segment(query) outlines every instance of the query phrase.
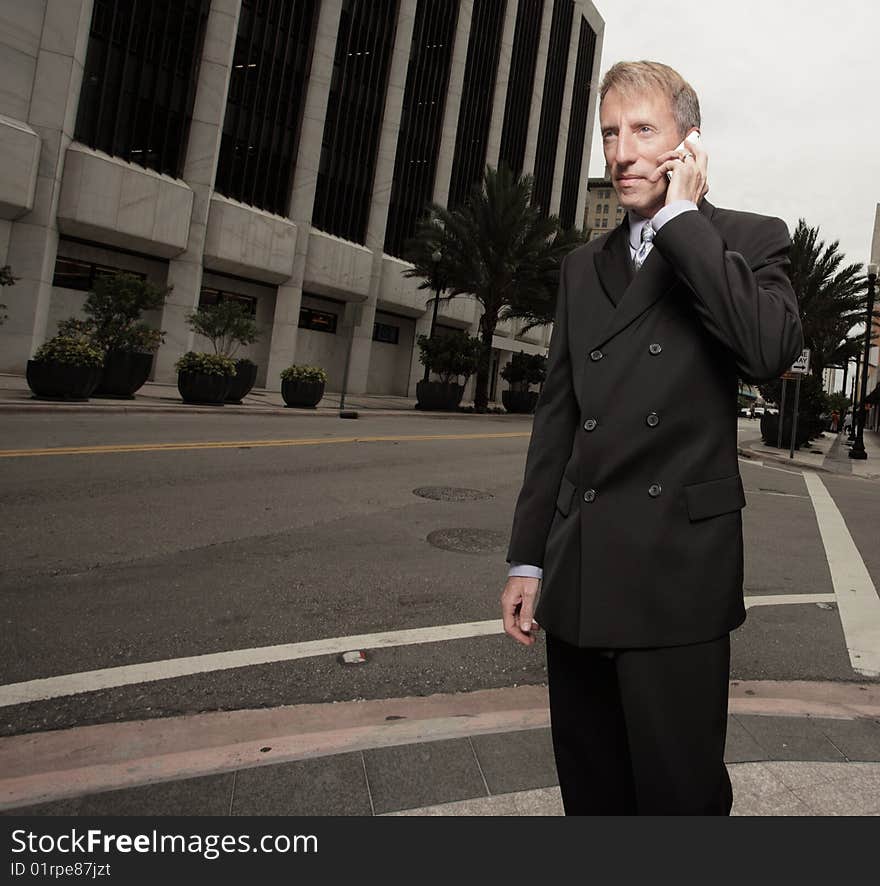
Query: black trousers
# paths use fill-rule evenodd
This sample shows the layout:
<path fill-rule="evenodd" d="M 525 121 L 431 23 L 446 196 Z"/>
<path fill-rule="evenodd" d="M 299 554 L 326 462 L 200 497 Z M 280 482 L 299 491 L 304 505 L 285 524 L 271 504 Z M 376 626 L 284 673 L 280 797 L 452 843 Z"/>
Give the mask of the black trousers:
<path fill-rule="evenodd" d="M 646 649 L 601 650 L 575 647 L 546 634 L 552 739 L 565 814 L 570 815 L 728 815 L 732 805 L 732 788 L 723 759 L 727 724 L 730 642 L 729 636 L 694 645 Z"/>

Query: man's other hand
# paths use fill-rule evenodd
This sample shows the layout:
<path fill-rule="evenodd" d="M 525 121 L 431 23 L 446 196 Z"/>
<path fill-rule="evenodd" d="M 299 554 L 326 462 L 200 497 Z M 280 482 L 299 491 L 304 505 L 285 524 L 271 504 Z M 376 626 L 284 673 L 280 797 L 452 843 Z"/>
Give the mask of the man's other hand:
<path fill-rule="evenodd" d="M 534 632 L 541 629 L 534 619 L 534 610 L 540 579 L 520 576 L 512 576 L 508 579 L 501 597 L 502 616 L 505 633 L 524 645 L 533 645 L 535 641 Z"/>

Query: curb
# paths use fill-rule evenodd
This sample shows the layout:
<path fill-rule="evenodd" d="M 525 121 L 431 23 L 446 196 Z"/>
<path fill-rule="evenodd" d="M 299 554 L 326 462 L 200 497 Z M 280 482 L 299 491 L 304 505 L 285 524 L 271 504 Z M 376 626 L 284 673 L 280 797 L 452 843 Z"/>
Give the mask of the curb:
<path fill-rule="evenodd" d="M 763 461 L 771 461 L 780 464 L 799 467 L 819 472 L 832 474 L 836 472 L 824 467 L 805 462 L 796 458 L 782 458 L 773 454 L 737 446 L 737 454 L 750 460 Z"/>

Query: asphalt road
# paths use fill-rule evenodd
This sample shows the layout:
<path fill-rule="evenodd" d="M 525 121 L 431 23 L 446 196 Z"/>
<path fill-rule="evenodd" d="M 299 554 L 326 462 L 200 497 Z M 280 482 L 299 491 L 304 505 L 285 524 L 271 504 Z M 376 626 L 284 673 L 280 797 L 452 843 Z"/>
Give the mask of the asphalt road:
<path fill-rule="evenodd" d="M 0 686 L 89 671 L 269 646 L 497 619 L 506 570 L 507 537 L 523 470 L 531 419 L 513 416 L 368 416 L 350 422 L 333 417 L 217 415 L 4 415 L 3 451 L 102 446 L 109 451 L 0 459 L 2 577 L 0 581 Z M 417 695 L 545 682 L 543 644 L 526 650 L 497 634 L 367 650 L 366 663 L 349 665 L 333 654 L 198 673 L 4 706 L 0 734 L 210 710 Z M 733 640 L 733 676 L 738 679 L 865 680 L 852 667 L 832 585 L 812 500 L 799 472 L 744 463 L 740 467 L 747 488 L 745 593 L 755 598 L 815 593 L 818 601 L 755 606 Z M 876 544 L 880 486 L 857 477 L 823 477 L 874 582 L 880 588 L 880 556 Z M 486 497 L 462 501 L 437 501 L 413 493 L 425 485 L 479 490 Z M 427 541 L 438 529 L 471 543 L 480 551 L 447 550 Z M 156 448 L 170 443 L 235 443 L 224 447 Z M 740 421 L 741 441 L 757 435 L 755 422 Z M 339 442 L 353 436 L 398 438 L 378 441 Z M 146 451 L 113 451 L 113 447 L 138 445 Z M 443 435 L 444 439 L 405 439 L 419 435 Z"/>

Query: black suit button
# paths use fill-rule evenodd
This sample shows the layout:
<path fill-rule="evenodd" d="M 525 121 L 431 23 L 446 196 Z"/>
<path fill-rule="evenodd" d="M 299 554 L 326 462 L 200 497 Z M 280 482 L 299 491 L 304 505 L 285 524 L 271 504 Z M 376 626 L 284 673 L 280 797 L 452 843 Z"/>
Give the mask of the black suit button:
<path fill-rule="evenodd" d="M 592 431 L 596 428 L 598 423 L 596 419 L 590 418 L 584 422 L 584 429 L 587 431 Z"/>
<path fill-rule="evenodd" d="M 587 489 L 584 493 L 583 497 L 585 502 L 593 502 L 596 497 L 596 491 L 593 489 Z"/>
<path fill-rule="evenodd" d="M 661 353 L 662 349 L 661 344 L 657 343 L 652 343 L 649 347 L 650 354 L 655 355 Z"/>
<path fill-rule="evenodd" d="M 662 488 L 660 484 L 652 484 L 649 488 L 648 492 L 651 497 L 656 498 L 661 494 Z"/>
<path fill-rule="evenodd" d="M 595 361 L 601 360 L 604 355 L 600 350 L 593 350 L 590 354 L 590 360 Z"/>
<path fill-rule="evenodd" d="M 646 418 L 646 422 L 649 427 L 655 427 L 660 423 L 660 418 L 658 414 L 652 411 Z"/>

